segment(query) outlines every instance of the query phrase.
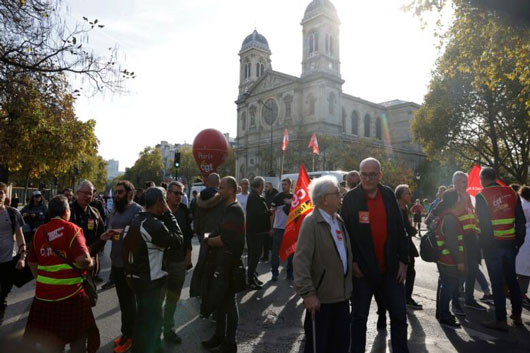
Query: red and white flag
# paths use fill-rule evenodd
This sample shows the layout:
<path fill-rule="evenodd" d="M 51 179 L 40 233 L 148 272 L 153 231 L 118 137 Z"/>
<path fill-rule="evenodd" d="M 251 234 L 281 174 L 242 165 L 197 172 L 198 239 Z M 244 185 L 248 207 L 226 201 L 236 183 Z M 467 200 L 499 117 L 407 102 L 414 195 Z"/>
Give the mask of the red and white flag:
<path fill-rule="evenodd" d="M 316 135 L 316 133 L 315 132 L 312 136 L 308 146 L 308 148 L 311 147 L 313 148 L 313 154 L 315 154 L 319 155 L 319 150 L 318 143 Z"/>
<path fill-rule="evenodd" d="M 468 185 L 466 191 L 470 196 L 476 197 L 477 194 L 482 191 L 483 188 L 480 182 L 480 178 L 479 176 L 481 171 L 481 167 L 479 165 L 475 164 L 470 172 L 468 176 Z M 507 185 L 503 183 L 500 179 L 495 180 L 499 185 L 503 186 L 507 186 Z"/>
<path fill-rule="evenodd" d="M 285 151 L 288 145 L 289 139 L 287 128 L 285 128 L 284 133 L 282 147 L 282 151 Z"/>
<path fill-rule="evenodd" d="M 303 164 L 301 164 L 294 194 L 291 201 L 291 205 L 279 253 L 280 259 L 283 261 L 295 252 L 300 229 L 303 219 L 314 209 L 309 195 L 308 188 L 310 180 L 304 167 Z"/>

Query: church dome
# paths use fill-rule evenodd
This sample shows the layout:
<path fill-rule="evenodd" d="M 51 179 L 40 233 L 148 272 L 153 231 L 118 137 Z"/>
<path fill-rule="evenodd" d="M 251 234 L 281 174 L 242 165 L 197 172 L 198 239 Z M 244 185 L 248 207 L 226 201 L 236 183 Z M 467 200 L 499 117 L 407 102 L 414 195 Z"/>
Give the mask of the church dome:
<path fill-rule="evenodd" d="M 304 20 L 306 20 L 320 14 L 327 14 L 333 17 L 338 17 L 337 12 L 335 7 L 331 1 L 327 0 L 313 0 L 307 7 L 304 14 Z"/>
<path fill-rule="evenodd" d="M 253 32 L 244 39 L 241 49 L 242 51 L 248 49 L 252 47 L 260 49 L 269 50 L 268 42 L 266 38 L 262 35 L 257 32 L 257 30 L 254 30 Z"/>

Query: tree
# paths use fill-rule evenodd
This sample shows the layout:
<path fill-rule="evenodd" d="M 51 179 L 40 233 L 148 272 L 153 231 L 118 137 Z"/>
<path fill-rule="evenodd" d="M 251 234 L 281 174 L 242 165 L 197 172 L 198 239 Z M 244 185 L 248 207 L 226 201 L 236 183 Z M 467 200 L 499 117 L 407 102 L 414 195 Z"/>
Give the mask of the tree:
<path fill-rule="evenodd" d="M 162 181 L 164 164 L 161 154 L 159 149 L 152 147 L 145 147 L 143 151 L 139 153 L 139 158 L 131 168 L 127 168 L 122 179 L 129 180 L 138 187 L 142 187 L 148 181 L 153 181 L 158 185 Z"/>
<path fill-rule="evenodd" d="M 70 171 L 76 162 L 89 155 L 94 155 L 97 151 L 97 140 L 94 133 L 95 121 L 91 120 L 84 122 L 76 119 L 73 106 L 74 98 L 66 89 L 67 84 L 64 80 L 53 96 L 45 96 L 37 87 L 39 83 L 34 81 L 29 77 L 23 77 L 23 84 L 12 82 L 7 86 L 9 94 L 0 109 L 0 164 L 5 166 L 11 172 L 16 172 L 24 178 L 26 187 L 31 178 L 39 179 L 46 175 L 59 176 Z"/>
<path fill-rule="evenodd" d="M 530 64 L 530 27 L 510 24 L 502 16 L 484 9 L 471 7 L 466 1 L 454 1 L 455 6 L 454 23 L 443 37 L 446 42 L 445 51 L 438 62 L 424 104 L 416 113 L 412 125 L 412 130 L 416 141 L 422 145 L 431 160 L 444 159 L 447 155 L 454 154 L 465 160 L 490 165 L 506 176 L 508 181 L 515 180 L 522 183 L 527 183 L 530 154 L 530 76 L 528 68 Z"/>
<path fill-rule="evenodd" d="M 120 67 L 117 58 L 117 48 L 108 48 L 106 56 L 99 56 L 89 49 L 87 45 L 90 33 L 96 30 L 101 30 L 105 26 L 96 19 L 90 20 L 84 16 L 84 23 L 76 23 L 72 30 L 66 23 L 64 15 L 67 11 L 62 0 L 0 0 L 0 25 L 2 32 L 0 39 L 0 84 L 6 84 L 13 81 L 17 81 L 22 77 L 32 76 L 32 79 L 41 83 L 41 89 L 46 90 L 52 88 L 59 74 L 68 74 L 79 75 L 87 79 L 95 91 L 106 89 L 113 91 L 119 91 L 123 89 L 122 82 L 124 78 L 134 78 L 134 73 Z"/>

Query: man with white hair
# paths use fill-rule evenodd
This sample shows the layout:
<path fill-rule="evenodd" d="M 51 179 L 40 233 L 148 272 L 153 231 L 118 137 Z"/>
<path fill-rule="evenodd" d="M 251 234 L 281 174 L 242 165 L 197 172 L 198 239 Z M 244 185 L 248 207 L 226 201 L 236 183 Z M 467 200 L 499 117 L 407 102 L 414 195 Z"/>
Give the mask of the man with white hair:
<path fill-rule="evenodd" d="M 302 297 L 306 313 L 304 324 L 306 339 L 305 352 L 313 352 L 312 345 L 316 344 L 316 352 L 324 352 L 345 353 L 349 351 L 350 336 L 349 325 L 349 301 L 352 291 L 352 256 L 350 240 L 343 222 L 341 218 L 337 213 L 341 206 L 341 195 L 337 180 L 332 176 L 323 176 L 312 181 L 309 186 L 310 195 L 315 208 L 302 222 L 294 258 L 294 284 L 297 294 Z"/>
<path fill-rule="evenodd" d="M 393 190 L 381 184 L 382 174 L 381 166 L 378 160 L 374 158 L 366 158 L 360 164 L 361 185 L 345 194 L 341 212 L 342 217 L 351 240 L 353 259 L 352 269 L 354 277 L 353 281 L 351 337 L 352 341 L 351 353 L 364 352 L 366 344 L 366 325 L 372 297 L 376 291 L 380 293 L 384 303 L 390 314 L 391 320 L 391 333 L 392 349 L 394 353 L 408 353 L 406 303 L 404 283 L 409 259 L 408 241 L 401 213 Z"/>
<path fill-rule="evenodd" d="M 89 204 L 93 201 L 95 187 L 89 180 L 82 180 L 76 188 L 76 199 L 70 205 L 70 221 L 81 228 L 86 239 L 86 244 L 89 248 L 95 241 L 100 239 L 101 234 L 103 234 L 105 230 L 105 226 L 104 221 L 99 211 L 94 207 Z M 95 262 L 92 270 L 95 276 L 96 283 L 104 281 L 96 274 L 99 272 L 99 257 L 97 253 L 91 252 Z"/>

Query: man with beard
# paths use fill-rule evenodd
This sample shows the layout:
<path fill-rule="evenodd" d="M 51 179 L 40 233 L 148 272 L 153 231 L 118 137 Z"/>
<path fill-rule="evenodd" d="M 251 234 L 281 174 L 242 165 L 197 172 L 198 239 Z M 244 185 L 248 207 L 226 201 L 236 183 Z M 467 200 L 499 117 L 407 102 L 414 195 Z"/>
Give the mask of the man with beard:
<path fill-rule="evenodd" d="M 121 331 L 122 335 L 114 340 L 115 347 L 113 352 L 117 353 L 124 352 L 130 349 L 132 345 L 132 337 L 136 314 L 136 301 L 134 293 L 127 284 L 124 270 L 123 249 L 123 237 L 132 221 L 134 217 L 142 211 L 142 207 L 136 203 L 132 201 L 135 189 L 132 183 L 126 180 L 122 180 L 117 183 L 114 193 L 114 209 L 110 219 L 110 228 L 113 232 L 111 254 L 112 267 L 111 270 L 111 277 L 115 284 L 121 312 Z M 98 252 L 97 246 L 92 246 L 91 251 Z"/>

